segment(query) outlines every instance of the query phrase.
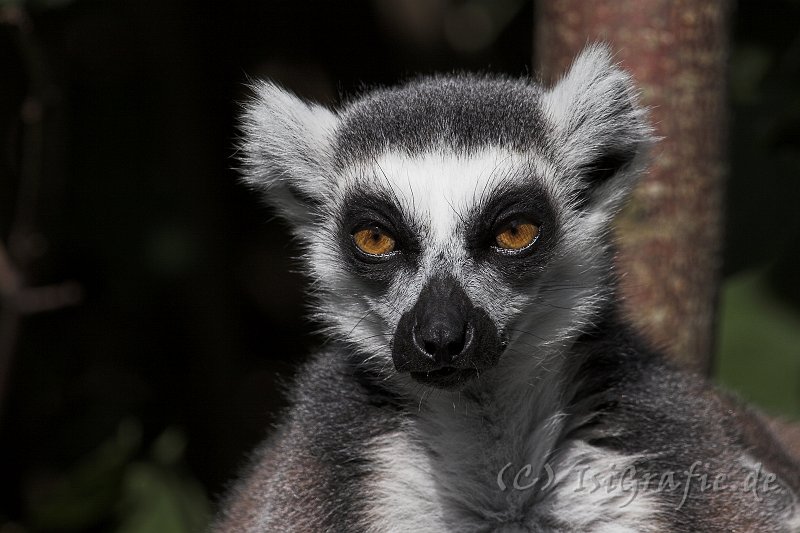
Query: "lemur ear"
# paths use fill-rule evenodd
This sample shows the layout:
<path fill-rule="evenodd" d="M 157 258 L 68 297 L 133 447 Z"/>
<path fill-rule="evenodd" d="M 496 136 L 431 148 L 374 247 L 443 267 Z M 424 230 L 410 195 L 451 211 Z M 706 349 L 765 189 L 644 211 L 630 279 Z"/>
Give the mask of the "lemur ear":
<path fill-rule="evenodd" d="M 544 110 L 555 130 L 553 150 L 568 174 L 581 180 L 584 203 L 605 206 L 611 208 L 617 206 L 631 188 L 643 154 L 652 141 L 652 131 L 647 121 L 646 109 L 639 104 L 637 91 L 629 74 L 613 63 L 610 49 L 604 44 L 594 44 L 585 48 L 562 79 L 543 97 Z"/>
<path fill-rule="evenodd" d="M 319 105 L 306 102 L 270 82 L 260 81 L 251 87 L 254 93 L 253 98 L 246 104 L 241 120 L 242 141 L 240 147 L 243 177 L 247 184 L 262 191 L 269 202 L 275 206 L 280 214 L 296 227 L 303 225 L 311 220 L 315 206 L 319 204 L 329 192 L 333 133 L 339 118 L 331 111 Z"/>

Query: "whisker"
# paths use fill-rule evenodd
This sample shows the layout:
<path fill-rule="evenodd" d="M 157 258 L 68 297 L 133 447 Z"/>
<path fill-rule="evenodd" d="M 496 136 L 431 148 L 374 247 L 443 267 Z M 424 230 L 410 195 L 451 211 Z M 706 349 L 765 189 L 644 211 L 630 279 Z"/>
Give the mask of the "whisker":
<path fill-rule="evenodd" d="M 366 314 L 363 315 L 348 333 L 347 336 L 351 335 L 355 329 L 359 326 L 364 319 L 374 311 L 370 310 L 372 309 L 368 310 Z"/>
<path fill-rule="evenodd" d="M 547 339 L 546 339 L 531 332 L 524 330 L 517 329 L 513 328 L 506 328 L 510 331 L 512 331 L 532 336 L 542 341 L 547 342 Z"/>
<path fill-rule="evenodd" d="M 533 305 L 538 305 L 550 308 L 570 311 L 574 311 L 576 309 L 573 307 L 569 307 L 561 306 L 544 301 L 540 300 L 534 300 L 530 303 Z"/>

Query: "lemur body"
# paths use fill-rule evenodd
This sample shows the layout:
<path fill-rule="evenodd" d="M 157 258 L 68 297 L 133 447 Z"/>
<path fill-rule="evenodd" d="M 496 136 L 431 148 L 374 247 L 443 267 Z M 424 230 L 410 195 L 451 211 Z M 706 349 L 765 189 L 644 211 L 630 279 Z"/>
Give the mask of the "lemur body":
<path fill-rule="evenodd" d="M 300 240 L 317 302 L 317 317 L 332 339 L 300 372 L 286 418 L 269 441 L 256 453 L 250 471 L 234 489 L 215 526 L 218 531 L 620 532 L 673 531 L 800 531 L 800 471 L 753 412 L 694 377 L 673 369 L 631 332 L 618 308 L 608 225 L 640 172 L 652 136 L 628 75 L 612 64 L 607 49 L 592 45 L 576 61 L 567 75 L 550 90 L 528 81 L 468 76 L 426 78 L 366 95 L 336 113 L 301 101 L 271 84 L 261 84 L 244 117 L 245 177 L 252 186 L 264 190 Z"/>

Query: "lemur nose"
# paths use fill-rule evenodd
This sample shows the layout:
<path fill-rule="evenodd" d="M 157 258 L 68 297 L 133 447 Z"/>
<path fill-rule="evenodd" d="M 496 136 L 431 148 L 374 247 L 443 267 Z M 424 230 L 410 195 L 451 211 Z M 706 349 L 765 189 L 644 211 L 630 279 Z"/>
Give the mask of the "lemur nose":
<path fill-rule="evenodd" d="M 429 356 L 438 364 L 447 365 L 462 352 L 466 343 L 468 329 L 468 325 L 449 322 L 442 320 L 435 320 L 414 328 L 414 341 L 418 348 Z"/>
<path fill-rule="evenodd" d="M 412 378 L 424 384 L 447 387 L 455 383 L 460 383 L 495 365 L 501 353 L 500 340 L 494 322 L 484 309 L 475 306 L 460 282 L 451 275 L 444 275 L 431 278 L 422 289 L 415 304 L 400 317 L 392 344 L 392 358 L 397 372 L 409 372 Z"/>
<path fill-rule="evenodd" d="M 472 304 L 458 282 L 450 277 L 432 280 L 422 292 L 415 308 L 415 319 L 412 331 L 413 343 L 419 351 L 439 365 L 450 365 L 465 349 L 470 342 L 472 327 L 470 323 Z"/>

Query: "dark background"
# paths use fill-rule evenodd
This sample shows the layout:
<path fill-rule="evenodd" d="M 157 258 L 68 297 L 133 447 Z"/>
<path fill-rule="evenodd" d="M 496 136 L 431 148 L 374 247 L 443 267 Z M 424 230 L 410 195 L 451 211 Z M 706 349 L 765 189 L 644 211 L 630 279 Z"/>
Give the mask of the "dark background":
<path fill-rule="evenodd" d="M 524 74 L 531 72 L 533 4 L 526 1 L 381 0 L 344 2 L 264 0 L 209 3 L 174 0 L 65 0 L 0 3 L 0 240 L 24 260 L 17 262 L 28 286 L 75 281 L 81 289 L 79 301 L 56 310 L 28 315 L 21 322 L 10 371 L 0 398 L 0 533 L 27 531 L 188 531 L 201 525 L 249 450 L 265 436 L 281 405 L 280 384 L 320 339 L 309 334 L 314 325 L 303 319 L 303 277 L 292 273 L 292 247 L 281 224 L 236 180 L 234 150 L 238 105 L 245 97 L 247 76 L 273 78 L 301 95 L 331 104 L 376 84 L 390 84 L 418 72 L 464 69 Z M 754 272 L 762 279 L 756 294 L 781 309 L 787 365 L 775 371 L 793 377 L 775 399 L 772 386 L 739 364 L 719 362 L 723 379 L 774 412 L 800 416 L 798 339 L 800 322 L 800 5 L 799 1 L 740 2 L 732 21 L 730 175 L 726 218 L 725 279 L 735 286 L 738 275 Z M 721 316 L 732 314 L 757 325 L 747 299 Z M 15 234 L 22 211 L 27 226 Z"/>

